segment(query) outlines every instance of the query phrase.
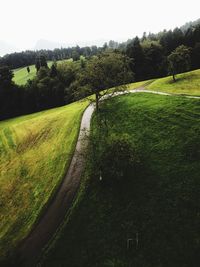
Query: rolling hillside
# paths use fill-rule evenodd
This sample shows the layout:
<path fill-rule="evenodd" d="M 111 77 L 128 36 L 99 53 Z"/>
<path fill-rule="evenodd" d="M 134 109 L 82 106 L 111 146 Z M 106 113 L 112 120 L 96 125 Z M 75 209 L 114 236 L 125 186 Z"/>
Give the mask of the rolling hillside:
<path fill-rule="evenodd" d="M 199 69 L 194 71 L 183 73 L 184 74 L 179 74 L 176 76 L 177 80 L 178 81 L 174 82 L 173 81 L 171 76 L 159 79 L 157 79 L 148 86 L 146 87 L 151 90 L 160 91 L 177 94 L 189 95 L 193 95 L 200 96 L 200 69 Z"/>
<path fill-rule="evenodd" d="M 30 80 L 34 78 L 36 74 L 36 70 L 35 65 L 31 65 L 30 67 L 29 65 L 30 71 L 30 73 L 27 72 L 27 68 L 26 67 L 22 68 L 21 68 L 14 70 L 14 76 L 13 80 L 16 84 L 21 85 L 22 85 L 26 84 L 27 80 L 29 80 L 30 78 Z M 69 60 L 61 60 L 56 62 L 58 63 L 58 64 L 63 62 L 67 62 Z M 51 67 L 52 63 L 52 61 L 49 61 L 48 64 L 49 67 Z"/>
<path fill-rule="evenodd" d="M 0 123 L 0 151 L 1 155 L 0 162 L 0 258 L 2 259 L 9 250 L 10 253 L 17 243 L 26 236 L 41 213 L 55 189 L 57 188 L 65 173 L 74 150 L 80 125 L 81 115 L 88 104 L 86 100 L 85 102 L 77 102 L 63 107 L 37 113 L 1 122 Z"/>
<path fill-rule="evenodd" d="M 112 266 L 113 262 L 121 266 L 129 263 L 129 256 L 123 257 L 126 252 L 120 244 L 127 241 L 117 234 L 127 235 L 120 225 L 129 224 L 128 213 L 132 222 L 137 215 L 139 219 L 130 228 L 131 233 L 136 234 L 137 227 L 149 228 L 156 235 L 156 231 L 162 231 L 166 226 L 164 220 L 168 221 L 172 211 L 169 202 L 176 206 L 180 201 L 185 201 L 184 212 L 188 213 L 187 206 L 191 203 L 192 218 L 196 221 L 195 213 L 193 209 L 196 193 L 192 195 L 193 190 L 198 182 L 196 177 L 199 173 L 199 121 L 200 115 L 199 100 L 192 100 L 181 97 L 167 97 L 140 93 L 140 94 L 117 97 L 102 104 L 101 112 L 99 117 L 102 124 L 99 129 L 94 115 L 93 123 L 92 139 L 97 148 L 89 147 L 89 157 L 86 170 L 74 211 L 56 240 L 45 261 L 56 266 L 62 262 L 69 261 L 69 253 L 75 253 L 70 259 L 71 266 L 85 262 L 86 266 Z M 61 181 L 70 161 L 76 142 L 82 114 L 89 102 L 85 101 L 71 104 L 64 107 L 49 110 L 0 122 L 0 150 L 1 154 L 0 165 L 0 193 L 1 197 L 0 214 L 0 258 L 2 259 L 12 252 L 19 241 L 27 235 L 47 204 L 49 199 Z M 140 188 L 140 182 L 137 182 L 138 190 L 142 196 L 141 203 L 139 195 L 134 196 L 135 192 L 132 184 L 119 206 L 118 199 L 121 192 L 116 193 L 109 190 L 103 193 L 99 183 L 99 166 L 101 166 L 101 150 L 105 148 L 108 140 L 112 140 L 113 137 L 125 136 L 135 144 L 142 159 L 145 164 L 144 169 L 146 173 L 140 175 L 144 180 L 144 188 Z M 179 75 L 176 83 L 171 83 L 171 77 L 150 81 L 144 81 L 127 85 L 129 89 L 141 87 L 152 81 L 147 87 L 151 90 L 162 91 L 179 94 L 188 93 L 195 95 L 199 95 L 199 70 Z M 161 262 L 167 257 L 173 257 L 170 251 L 171 241 L 167 241 L 169 250 L 164 254 L 160 249 L 164 247 L 164 237 L 158 235 L 150 255 L 152 262 L 157 263 L 153 255 L 157 249 L 159 253 Z M 191 236 L 191 228 L 196 226 L 190 222 L 187 224 L 187 218 L 180 214 L 178 218 L 173 217 L 171 227 L 178 231 L 180 221 L 186 222 L 186 228 L 181 229 Z M 146 246 L 141 249 L 141 259 L 136 257 L 134 264 L 141 262 L 145 267 L 146 261 L 145 250 L 149 252 L 151 236 L 145 233 Z M 181 249 L 185 254 L 195 258 L 196 244 L 192 236 L 193 250 L 186 253 L 185 248 L 175 243 L 173 250 Z M 167 213 L 160 220 L 158 210 L 166 209 Z M 129 202 L 132 208 L 125 210 Z M 81 254 L 77 258 L 76 247 Z M 92 249 L 98 247 L 98 254 Z M 169 200 L 164 198 L 169 192 Z M 138 212 L 134 202 L 140 207 Z M 117 244 L 113 246 L 115 235 Z M 97 226 L 101 231 L 95 233 Z M 105 229 L 101 228 L 105 221 Z M 163 197 L 157 192 L 163 192 Z M 143 209 L 149 212 L 143 214 Z M 101 243 L 106 249 L 102 250 Z M 150 218 L 149 223 L 144 220 Z M 109 236 L 113 228 L 113 235 Z M 91 257 L 87 254 L 91 250 Z M 183 200 L 186 194 L 188 199 Z M 155 230 L 152 225 L 157 225 Z M 129 200 L 133 197 L 133 203 Z M 152 217 L 158 216 L 158 220 Z M 99 265 L 93 264 L 99 261 Z M 148 192 L 150 186 L 150 196 Z M 163 227 L 159 227 L 163 222 Z"/>
<path fill-rule="evenodd" d="M 149 267 L 160 266 L 190 266 L 194 267 L 198 259 L 199 236 L 198 229 L 199 190 L 200 186 L 199 176 L 200 170 L 200 109 L 199 100 L 193 100 L 180 97 L 168 96 L 161 96 L 150 94 L 138 93 L 130 95 L 116 97 L 103 103 L 100 114 L 94 117 L 92 123 L 92 133 L 87 168 L 83 178 L 80 192 L 71 214 L 68 218 L 54 241 L 50 246 L 41 266 L 68 266 L 101 267 L 116 266 L 120 267 L 137 266 Z M 136 165 L 132 171 L 128 173 L 126 163 L 131 160 Z"/>

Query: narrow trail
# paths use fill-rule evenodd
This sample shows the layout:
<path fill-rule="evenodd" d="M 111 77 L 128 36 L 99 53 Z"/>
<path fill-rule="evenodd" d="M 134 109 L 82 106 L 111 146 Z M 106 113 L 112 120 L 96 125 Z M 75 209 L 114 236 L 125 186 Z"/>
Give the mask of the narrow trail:
<path fill-rule="evenodd" d="M 94 109 L 94 105 L 89 105 L 85 111 L 82 118 L 81 123 L 79 135 L 74 154 L 73 156 L 68 170 L 66 176 L 65 176 L 61 185 L 53 199 L 50 203 L 47 209 L 38 223 L 19 247 L 17 254 L 17 260 L 18 264 L 13 266 L 36 266 L 38 260 L 41 255 L 42 250 L 52 237 L 63 220 L 67 212 L 71 206 L 79 186 L 82 172 L 83 172 L 86 158 L 84 154 L 85 152 L 85 148 L 88 144 L 88 139 L 87 137 L 89 133 L 91 117 L 93 113 Z"/>
<path fill-rule="evenodd" d="M 43 249 L 51 239 L 62 222 L 65 216 L 69 210 L 72 205 L 74 199 L 79 188 L 81 176 L 84 170 L 85 163 L 86 159 L 85 155 L 87 146 L 89 141 L 88 137 L 89 135 L 91 118 L 95 108 L 93 104 L 90 104 L 84 112 L 81 122 L 80 130 L 79 135 L 74 154 L 71 161 L 68 171 L 61 184 L 52 201 L 50 202 L 48 207 L 43 215 L 28 236 L 22 242 L 17 251 L 17 263 L 19 260 L 19 264 L 13 266 L 36 266 L 39 258 L 40 258 Z M 177 96 L 168 93 L 153 91 L 146 90 L 144 86 L 139 88 L 122 92 L 117 92 L 111 96 L 116 96 L 131 93 L 141 93 L 139 92 L 148 93 L 172 96 Z M 179 96 L 182 97 L 200 99 L 200 97 L 190 96 Z"/>

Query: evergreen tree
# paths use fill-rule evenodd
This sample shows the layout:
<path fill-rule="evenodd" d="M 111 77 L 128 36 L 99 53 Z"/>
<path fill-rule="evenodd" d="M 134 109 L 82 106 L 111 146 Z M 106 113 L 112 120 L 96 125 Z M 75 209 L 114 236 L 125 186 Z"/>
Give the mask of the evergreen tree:
<path fill-rule="evenodd" d="M 39 56 L 36 60 L 35 66 L 37 73 L 39 71 L 41 66 L 40 61 L 40 60 Z"/>
<path fill-rule="evenodd" d="M 144 66 L 145 62 L 144 53 L 140 43 L 140 41 L 138 37 L 136 37 L 127 47 L 126 53 L 133 61 L 132 60 L 133 64 L 131 65 L 132 71 L 136 72 L 135 73 L 135 77 L 136 81 L 138 81 L 144 79 Z"/>
<path fill-rule="evenodd" d="M 30 72 L 30 68 L 31 67 L 27 66 L 27 71 L 29 75 Z"/>
<path fill-rule="evenodd" d="M 46 58 L 44 55 L 41 55 L 40 58 L 40 66 L 43 67 L 48 68 L 48 66 Z"/>
<path fill-rule="evenodd" d="M 50 77 L 56 77 L 57 75 L 57 69 L 55 64 L 56 63 L 52 64 L 50 71 Z"/>
<path fill-rule="evenodd" d="M 7 87 L 11 85 L 12 85 L 12 80 L 13 76 L 14 76 L 12 71 L 6 66 L 0 66 L 0 86 L 3 87 Z"/>

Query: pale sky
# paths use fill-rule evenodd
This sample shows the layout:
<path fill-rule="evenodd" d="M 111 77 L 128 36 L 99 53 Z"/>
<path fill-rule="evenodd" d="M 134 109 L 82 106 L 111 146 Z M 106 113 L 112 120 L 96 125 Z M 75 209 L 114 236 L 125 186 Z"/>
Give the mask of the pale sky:
<path fill-rule="evenodd" d="M 0 8 L 1 12 L 0 19 L 0 40 L 13 45 L 21 50 L 33 48 L 38 39 L 46 39 L 50 41 L 65 43 L 77 43 L 81 41 L 90 41 L 102 39 L 112 40 L 118 40 L 132 38 L 137 35 L 141 36 L 144 31 L 148 33 L 150 31 L 155 33 L 161 30 L 174 28 L 180 26 L 186 22 L 195 20 L 200 17 L 200 0 L 164 0 L 104 0 L 0 0 Z"/>

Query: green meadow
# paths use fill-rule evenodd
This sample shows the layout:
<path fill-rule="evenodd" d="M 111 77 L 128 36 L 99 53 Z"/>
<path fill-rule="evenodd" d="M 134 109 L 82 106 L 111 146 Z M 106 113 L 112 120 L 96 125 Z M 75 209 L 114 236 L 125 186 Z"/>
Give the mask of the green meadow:
<path fill-rule="evenodd" d="M 160 262 L 164 263 L 168 262 L 170 266 L 187 266 L 188 261 L 192 262 L 196 260 L 198 243 L 197 229 L 197 218 L 199 178 L 200 168 L 199 162 L 200 158 L 200 107 L 198 99 L 187 99 L 181 96 L 163 96 L 141 93 L 137 93 L 106 100 L 101 104 L 100 115 L 94 114 L 92 122 L 91 143 L 88 150 L 87 167 L 83 177 L 79 193 L 70 215 L 67 219 L 53 244 L 49 244 L 49 250 L 45 257 L 44 266 L 58 266 L 62 264 L 72 266 L 120 266 L 159 266 Z M 59 185 L 65 174 L 74 151 L 79 130 L 82 115 L 89 102 L 85 101 L 79 101 L 66 106 L 36 113 L 0 122 L 0 259 L 6 258 L 15 248 L 20 240 L 26 237 L 44 210 L 49 200 Z M 113 138 L 126 136 L 137 149 L 143 165 L 143 169 L 139 175 L 139 179 L 133 176 L 133 182 L 124 181 L 118 190 L 105 187 L 99 182 L 99 177 L 102 151 L 106 148 L 107 142 Z M 171 77 L 148 81 L 138 82 L 126 85 L 128 90 L 146 86 L 146 89 L 179 94 L 199 95 L 200 81 L 199 76 L 200 70 L 177 75 L 177 83 L 173 82 Z M 22 84 L 35 76 L 35 66 L 30 66 L 31 71 L 28 77 L 26 68 L 16 70 L 19 80 L 15 83 Z M 135 239 L 136 233 L 140 237 L 141 247 L 137 248 L 133 246 L 132 251 L 127 251 L 127 238 Z M 177 265 L 173 265 L 173 260 L 177 260 Z"/>
<path fill-rule="evenodd" d="M 26 84 L 27 80 L 32 79 L 35 77 L 36 73 L 35 65 L 33 65 L 29 66 L 30 69 L 30 73 L 27 72 L 27 68 L 25 67 L 26 68 L 21 68 L 14 70 L 14 75 L 13 80 L 16 84 L 21 85 L 22 85 Z"/>
<path fill-rule="evenodd" d="M 14 70 L 14 75 L 13 80 L 16 84 L 21 85 L 25 85 L 27 81 L 32 79 L 34 78 L 36 74 L 36 70 L 35 65 L 31 65 L 30 67 L 29 65 L 30 71 L 30 73 L 27 72 L 27 67 L 21 68 Z M 48 62 L 48 63 L 49 68 L 52 64 L 52 62 Z"/>
<path fill-rule="evenodd" d="M 166 78 L 157 79 L 149 85 L 148 84 L 147 89 L 158 91 L 162 91 L 164 92 L 176 94 L 193 95 L 200 96 L 200 69 L 193 71 L 180 74 L 176 75 L 176 77 L 177 81 L 175 82 L 173 81 L 172 76 L 164 77 Z"/>
<path fill-rule="evenodd" d="M 187 99 L 183 97 L 162 96 L 142 93 L 137 93 L 124 96 L 119 96 L 105 101 L 101 105 L 100 114 L 93 116 L 92 125 L 91 142 L 88 153 L 87 167 L 83 177 L 80 191 L 76 202 L 71 213 L 54 241 L 49 245 L 49 249 L 41 266 L 67 266 L 102 267 L 115 266 L 119 267 L 138 266 L 148 267 L 163 266 L 195 266 L 199 256 L 199 217 L 198 212 L 199 208 L 200 168 L 200 107 L 198 99 Z M 101 181 L 102 156 L 108 144 L 117 138 L 123 138 L 130 141 L 130 146 L 134 146 L 140 161 L 140 168 L 129 177 L 124 176 L 119 184 L 113 176 L 113 187 L 106 183 L 107 178 L 102 174 Z M 107 168 L 112 171 L 115 161 L 121 156 L 116 153 L 112 155 L 108 152 L 111 158 L 107 158 Z M 130 247 L 126 244 L 130 238 Z M 115 149 L 119 152 L 118 145 Z"/>
<path fill-rule="evenodd" d="M 14 71 L 14 75 L 13 80 L 16 84 L 21 85 L 25 85 L 27 81 L 33 79 L 36 75 L 36 70 L 35 65 L 31 65 L 30 67 L 29 65 L 30 71 L 30 73 L 27 72 L 27 67 L 16 69 Z M 68 60 L 61 60 L 57 61 L 58 65 L 60 63 L 64 63 L 72 60 L 70 59 Z M 50 68 L 53 62 L 51 61 L 50 62 L 49 60 L 48 65 Z"/>
<path fill-rule="evenodd" d="M 21 240 L 28 234 L 55 190 L 59 185 L 69 165 L 70 160 L 73 154 L 77 139 L 82 114 L 88 103 L 87 101 L 78 102 L 62 107 L 53 109 L 0 122 L 0 223 L 0 259 L 4 258 L 8 252 L 12 251 L 20 240 Z"/>

